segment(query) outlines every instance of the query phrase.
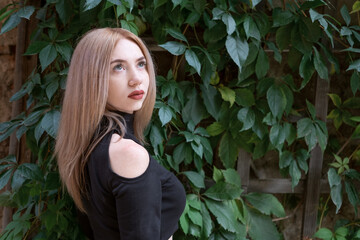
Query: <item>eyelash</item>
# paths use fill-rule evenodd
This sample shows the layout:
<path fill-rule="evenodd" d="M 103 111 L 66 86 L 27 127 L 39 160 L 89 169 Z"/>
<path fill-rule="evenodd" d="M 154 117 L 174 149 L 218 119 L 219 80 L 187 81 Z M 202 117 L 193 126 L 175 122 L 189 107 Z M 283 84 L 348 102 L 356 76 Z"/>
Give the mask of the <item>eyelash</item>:
<path fill-rule="evenodd" d="M 122 64 L 118 64 L 114 66 L 113 70 L 116 71 L 120 71 L 125 69 L 123 65 Z M 147 64 L 146 63 L 145 61 L 142 61 L 138 63 L 138 66 L 141 68 L 145 68 Z M 122 69 L 117 69 L 120 68 Z"/>

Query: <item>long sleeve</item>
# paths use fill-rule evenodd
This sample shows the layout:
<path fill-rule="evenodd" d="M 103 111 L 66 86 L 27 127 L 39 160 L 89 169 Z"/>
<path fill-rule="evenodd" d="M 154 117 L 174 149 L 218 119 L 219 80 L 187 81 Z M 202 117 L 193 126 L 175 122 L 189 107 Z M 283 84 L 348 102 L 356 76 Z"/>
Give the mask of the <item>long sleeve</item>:
<path fill-rule="evenodd" d="M 117 175 L 113 177 L 116 179 L 112 182 L 113 188 L 113 193 L 115 198 L 118 223 L 121 240 L 161 240 L 161 208 L 162 192 L 161 182 L 157 175 L 147 169 L 145 173 L 136 178 L 130 179 L 126 179 Z M 148 167 L 151 168 L 151 163 Z"/>

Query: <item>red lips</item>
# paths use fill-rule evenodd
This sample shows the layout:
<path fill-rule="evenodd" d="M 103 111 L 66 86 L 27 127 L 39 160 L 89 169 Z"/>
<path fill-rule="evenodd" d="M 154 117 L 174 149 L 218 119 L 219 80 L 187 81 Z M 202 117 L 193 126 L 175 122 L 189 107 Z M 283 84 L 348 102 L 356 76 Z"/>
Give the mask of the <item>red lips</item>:
<path fill-rule="evenodd" d="M 142 90 L 137 90 L 132 92 L 127 96 L 130 98 L 135 100 L 139 100 L 143 98 L 144 94 L 144 91 Z"/>

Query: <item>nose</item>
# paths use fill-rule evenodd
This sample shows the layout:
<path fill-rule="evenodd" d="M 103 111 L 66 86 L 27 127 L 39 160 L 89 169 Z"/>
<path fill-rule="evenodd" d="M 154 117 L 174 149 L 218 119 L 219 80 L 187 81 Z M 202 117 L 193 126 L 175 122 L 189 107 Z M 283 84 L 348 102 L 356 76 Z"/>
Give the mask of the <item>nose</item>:
<path fill-rule="evenodd" d="M 139 70 L 135 68 L 132 68 L 128 70 L 129 78 L 128 82 L 129 86 L 133 87 L 138 85 L 142 83 L 142 79 L 141 74 Z"/>

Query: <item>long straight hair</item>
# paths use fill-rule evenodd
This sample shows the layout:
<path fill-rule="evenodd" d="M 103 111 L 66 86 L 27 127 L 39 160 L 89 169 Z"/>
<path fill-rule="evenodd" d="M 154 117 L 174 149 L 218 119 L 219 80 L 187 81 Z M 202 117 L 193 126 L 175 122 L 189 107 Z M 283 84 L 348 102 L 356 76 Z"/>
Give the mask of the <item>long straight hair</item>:
<path fill-rule="evenodd" d="M 90 154 L 98 142 L 116 125 L 120 125 L 122 136 L 125 132 L 124 122 L 118 120 L 119 116 L 111 110 L 107 103 L 109 85 L 110 65 L 110 61 L 111 55 L 117 43 L 121 39 L 127 39 L 137 44 L 141 50 L 146 59 L 148 72 L 150 81 L 148 92 L 141 109 L 135 112 L 134 117 L 134 134 L 142 143 L 144 140 L 143 132 L 150 120 L 155 103 L 156 91 L 156 85 L 154 68 L 152 59 L 148 49 L 139 37 L 128 31 L 120 28 L 103 28 L 89 31 L 82 38 L 75 49 L 71 61 L 67 78 L 66 88 L 63 103 L 60 123 L 55 148 L 61 180 L 72 197 L 76 205 L 81 211 L 85 212 L 82 200 L 85 187 L 85 166 Z M 103 117 L 106 117 L 109 123 L 105 132 L 100 132 L 99 126 Z"/>

